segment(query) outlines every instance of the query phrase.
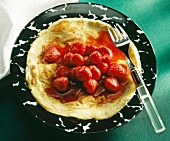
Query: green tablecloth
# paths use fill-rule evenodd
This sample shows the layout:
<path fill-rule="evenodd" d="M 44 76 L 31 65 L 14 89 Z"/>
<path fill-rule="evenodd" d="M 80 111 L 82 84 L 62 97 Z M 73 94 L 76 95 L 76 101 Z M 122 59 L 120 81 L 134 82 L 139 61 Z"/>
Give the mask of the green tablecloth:
<path fill-rule="evenodd" d="M 131 141 L 170 141 L 170 87 L 168 83 L 170 83 L 170 39 L 169 41 L 170 35 L 170 0 L 109 0 L 105 1 L 99 0 L 92 0 L 92 2 L 105 5 L 113 8 L 130 17 L 133 21 L 137 23 L 144 32 L 152 44 L 154 48 L 156 56 L 157 62 L 158 71 L 158 75 L 155 88 L 152 96 L 155 103 L 167 129 L 163 132 L 158 134 L 155 133 L 146 113 L 145 109 L 135 118 L 127 124 L 117 129 L 106 132 L 95 134 L 88 134 L 84 135 L 80 134 L 72 134 L 66 133 L 50 126 L 50 125 L 45 124 L 31 114 L 25 108 L 19 100 L 16 95 L 12 88 L 10 81 L 10 76 L 7 77 L 0 81 L 0 141 L 32 141 L 39 140 L 43 141 L 52 140 L 65 140 L 70 141 L 74 140 L 89 141 Z M 79 0 L 82 2 L 90 2 L 87 0 Z"/>

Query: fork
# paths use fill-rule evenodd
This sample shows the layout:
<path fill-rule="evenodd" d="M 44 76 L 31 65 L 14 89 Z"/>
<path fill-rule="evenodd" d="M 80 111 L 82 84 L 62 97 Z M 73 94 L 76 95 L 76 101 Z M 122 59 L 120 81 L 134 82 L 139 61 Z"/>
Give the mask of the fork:
<path fill-rule="evenodd" d="M 108 27 L 108 30 L 109 34 L 112 40 L 120 50 L 121 50 L 125 53 L 127 60 L 129 66 L 131 70 L 131 74 L 135 84 L 136 84 L 137 89 L 139 97 L 144 105 L 148 115 L 154 128 L 156 133 L 159 133 L 165 130 L 165 127 L 159 114 L 151 96 L 145 84 L 139 71 L 135 66 L 132 61 L 128 52 L 129 48 L 129 45 L 131 41 L 129 37 L 123 28 L 117 23 L 112 29 L 111 31 Z M 128 45 L 128 47 L 125 47 L 125 45 Z"/>

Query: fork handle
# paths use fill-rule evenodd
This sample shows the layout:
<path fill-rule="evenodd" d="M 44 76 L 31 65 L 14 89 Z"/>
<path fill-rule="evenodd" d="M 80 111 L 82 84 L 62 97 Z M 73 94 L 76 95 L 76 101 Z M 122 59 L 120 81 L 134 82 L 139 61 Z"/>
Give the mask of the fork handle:
<path fill-rule="evenodd" d="M 156 107 L 146 86 L 139 72 L 136 68 L 133 68 L 132 73 L 133 71 L 133 76 L 136 75 L 137 80 L 134 81 L 138 82 L 137 89 L 139 96 L 144 105 L 149 117 L 154 128 L 156 133 L 159 133 L 165 130 L 165 127 L 158 112 Z M 134 77 L 133 78 L 134 80 Z"/>

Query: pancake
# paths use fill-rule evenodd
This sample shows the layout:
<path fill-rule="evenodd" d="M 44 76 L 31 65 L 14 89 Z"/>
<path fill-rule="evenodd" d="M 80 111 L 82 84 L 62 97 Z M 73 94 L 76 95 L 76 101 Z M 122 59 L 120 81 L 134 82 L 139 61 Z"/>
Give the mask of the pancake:
<path fill-rule="evenodd" d="M 69 18 L 65 19 L 61 19 L 57 21 L 52 24 L 46 29 L 41 31 L 36 39 L 31 45 L 30 49 L 27 56 L 26 75 L 26 80 L 31 91 L 31 93 L 39 104 L 45 109 L 50 112 L 59 115 L 67 117 L 73 117 L 84 120 L 91 119 L 101 120 L 110 118 L 117 113 L 131 100 L 135 93 L 136 87 L 130 74 L 130 71 L 128 67 L 127 61 L 121 57 L 117 59 L 114 63 L 119 64 L 124 64 L 127 68 L 127 80 L 126 87 L 123 93 L 118 98 L 111 101 L 102 102 L 106 99 L 104 95 L 100 95 L 96 97 L 90 94 L 86 94 L 86 93 L 82 91 L 80 92 L 78 100 L 64 103 L 59 99 L 48 95 L 45 89 L 49 87 L 51 80 L 55 73 L 57 68 L 60 66 L 58 62 L 56 63 L 50 63 L 43 60 L 42 58 L 45 48 L 50 44 L 57 44 L 61 50 L 67 48 L 65 47 L 70 45 L 75 42 L 80 42 L 84 44 L 91 44 L 95 46 L 98 46 L 103 44 L 107 46 L 108 41 L 102 42 L 97 41 L 94 39 L 99 39 L 99 36 L 102 36 L 106 33 L 108 28 L 112 28 L 110 25 L 101 21 L 97 20 L 82 18 Z M 133 53 L 135 49 L 131 48 L 133 59 L 138 66 L 139 70 L 141 66 L 140 61 L 139 55 L 135 56 L 136 53 Z M 100 31 L 104 31 L 99 35 Z M 107 39 L 111 42 L 109 38 Z"/>

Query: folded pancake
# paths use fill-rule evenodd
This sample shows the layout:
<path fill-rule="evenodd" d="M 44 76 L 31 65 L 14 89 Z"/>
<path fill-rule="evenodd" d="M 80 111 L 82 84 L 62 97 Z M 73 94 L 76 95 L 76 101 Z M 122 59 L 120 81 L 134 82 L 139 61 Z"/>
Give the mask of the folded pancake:
<path fill-rule="evenodd" d="M 33 96 L 40 105 L 49 112 L 67 117 L 73 117 L 84 120 L 91 119 L 101 120 L 106 119 L 111 117 L 117 113 L 131 100 L 135 93 L 136 87 L 130 74 L 130 70 L 128 68 L 128 78 L 126 88 L 124 92 L 118 99 L 100 104 L 105 98 L 103 95 L 96 97 L 89 94 L 84 94 L 84 92 L 80 92 L 79 99 L 71 102 L 63 103 L 58 99 L 50 96 L 46 93 L 44 89 L 49 87 L 52 76 L 54 75 L 56 70 L 59 66 L 58 63 L 47 63 L 42 60 L 42 54 L 45 48 L 49 44 L 58 44 L 63 50 L 66 45 L 70 45 L 75 42 L 81 42 L 85 44 L 90 43 L 98 47 L 98 42 L 91 39 L 98 39 L 100 35 L 99 36 L 99 31 L 107 31 L 107 28 L 111 28 L 110 25 L 101 21 L 83 18 L 68 18 L 66 19 L 61 19 L 55 22 L 47 29 L 40 32 L 38 37 L 32 44 L 29 51 L 27 56 L 26 75 L 26 80 Z M 131 48 L 134 61 L 138 64 L 139 70 L 141 66 L 140 63 L 139 54 L 133 53 L 135 49 Z M 121 58 L 115 63 L 119 64 L 123 64 L 127 66 L 127 61 Z M 99 43 L 102 44 L 102 42 Z"/>

